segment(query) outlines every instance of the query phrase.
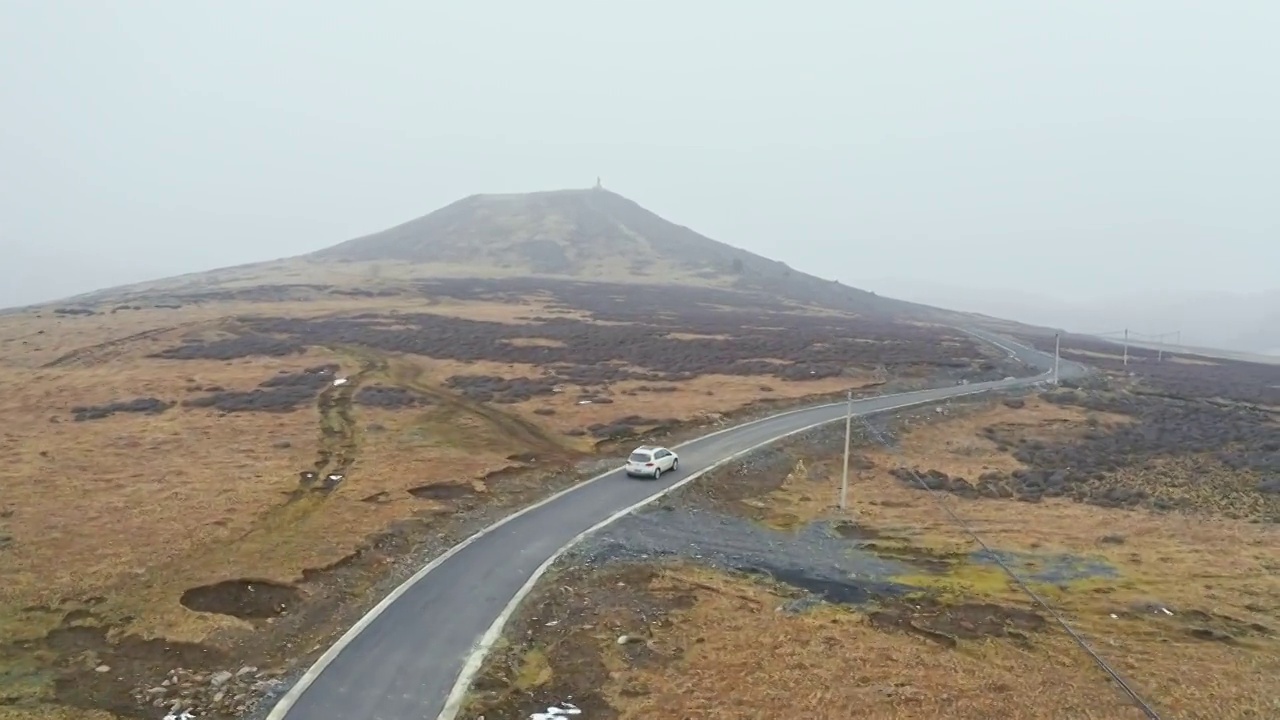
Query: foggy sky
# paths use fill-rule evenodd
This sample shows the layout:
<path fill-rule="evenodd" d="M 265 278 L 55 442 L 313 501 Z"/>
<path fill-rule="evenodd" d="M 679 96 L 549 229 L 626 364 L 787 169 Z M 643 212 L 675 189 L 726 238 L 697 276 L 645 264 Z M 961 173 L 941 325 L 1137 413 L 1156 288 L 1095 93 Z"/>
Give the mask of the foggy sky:
<path fill-rule="evenodd" d="M 306 252 L 411 219 L 472 193 L 529 191 L 603 184 L 677 223 L 807 271 L 892 295 L 893 280 L 1003 289 L 1075 301 L 1128 293 L 1260 291 L 1280 286 L 1280 48 L 1273 41 L 1280 5 L 1272 2 L 1066 1 L 900 2 L 644 2 L 215 2 L 3 0 L 0 4 L 0 243 L 9 273 L 0 288 L 0 307 L 35 302 L 112 285 Z"/>

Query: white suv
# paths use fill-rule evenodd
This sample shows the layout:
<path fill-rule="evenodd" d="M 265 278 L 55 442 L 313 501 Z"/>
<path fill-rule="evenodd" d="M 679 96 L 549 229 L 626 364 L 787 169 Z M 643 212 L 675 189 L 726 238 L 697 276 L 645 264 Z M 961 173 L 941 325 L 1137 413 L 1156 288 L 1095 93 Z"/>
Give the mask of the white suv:
<path fill-rule="evenodd" d="M 628 476 L 647 476 L 657 480 L 663 472 L 677 470 L 679 463 L 679 458 L 674 452 L 664 447 L 656 446 L 640 446 L 629 457 L 624 470 Z"/>

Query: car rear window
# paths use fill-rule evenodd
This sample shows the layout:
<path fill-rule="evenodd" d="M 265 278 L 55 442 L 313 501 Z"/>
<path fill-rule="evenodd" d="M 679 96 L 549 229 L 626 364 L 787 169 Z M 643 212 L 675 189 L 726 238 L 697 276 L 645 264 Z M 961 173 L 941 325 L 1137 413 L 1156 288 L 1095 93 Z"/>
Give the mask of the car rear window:
<path fill-rule="evenodd" d="M 651 460 L 651 456 L 649 454 L 641 452 L 636 452 L 630 455 L 629 461 L 633 462 L 642 463 L 648 462 Z"/>

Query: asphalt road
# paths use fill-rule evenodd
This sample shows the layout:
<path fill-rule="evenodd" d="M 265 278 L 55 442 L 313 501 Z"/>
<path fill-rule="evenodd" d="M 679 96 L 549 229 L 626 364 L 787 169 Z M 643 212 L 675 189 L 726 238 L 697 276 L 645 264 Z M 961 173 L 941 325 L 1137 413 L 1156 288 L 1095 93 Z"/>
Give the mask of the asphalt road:
<path fill-rule="evenodd" d="M 452 555 L 411 586 L 359 631 L 324 667 L 314 667 L 267 717 L 271 720 L 431 720 L 437 718 L 466 663 L 486 632 L 542 564 L 582 533 L 620 511 L 641 502 L 725 458 L 802 428 L 845 417 L 844 402 L 762 419 L 680 445 L 680 469 L 655 481 L 627 479 L 620 469 L 582 485 L 505 523 Z M 854 413 L 864 414 L 931 402 L 978 391 L 1016 388 L 1049 378 L 1053 359 L 995 335 L 974 330 L 972 334 L 1047 372 L 1037 377 L 948 387 L 854 401 Z M 1063 362 L 1060 372 L 1063 379 L 1084 372 L 1079 364 Z"/>

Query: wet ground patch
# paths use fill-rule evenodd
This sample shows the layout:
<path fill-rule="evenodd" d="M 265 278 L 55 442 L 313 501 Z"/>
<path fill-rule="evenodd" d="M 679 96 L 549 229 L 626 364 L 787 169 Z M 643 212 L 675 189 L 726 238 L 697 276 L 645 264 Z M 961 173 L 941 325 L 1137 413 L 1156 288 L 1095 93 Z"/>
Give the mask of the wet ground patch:
<path fill-rule="evenodd" d="M 943 574 L 954 568 L 965 556 L 963 552 L 948 551 L 916 546 L 890 538 L 882 541 L 865 542 L 861 545 L 864 550 L 884 559 L 892 560 L 928 573 Z"/>
<path fill-rule="evenodd" d="M 191 588 L 184 592 L 180 598 L 180 604 L 193 611 L 227 615 L 242 619 L 265 619 L 285 614 L 300 605 L 302 598 L 301 592 L 293 586 L 263 580 L 237 579 Z"/>
<path fill-rule="evenodd" d="M 1003 565 L 1025 580 L 1042 584 L 1065 585 L 1079 581 L 1095 579 L 1114 579 L 1119 577 L 1119 571 L 1104 558 L 1067 554 L 1026 553 L 995 549 L 973 552 L 968 557 L 973 562 L 985 565 Z"/>
<path fill-rule="evenodd" d="M 804 596 L 796 597 L 781 607 L 788 612 L 802 612 L 814 606 L 817 601 L 843 605 L 862 605 L 880 598 L 898 596 L 909 592 L 913 589 L 904 585 L 870 579 L 843 578 L 839 579 L 794 568 L 743 567 L 738 570 L 746 575 L 769 579 L 777 583 L 802 592 Z"/>
<path fill-rule="evenodd" d="M 893 576 L 912 574 L 913 568 L 892 558 L 884 558 L 836 535 L 829 524 L 815 523 L 792 530 L 776 530 L 744 518 L 695 507 L 667 506 L 631 514 L 587 539 L 569 554 L 573 562 L 597 566 L 619 562 L 645 562 L 660 559 L 681 559 L 728 572 L 746 572 L 769 576 L 785 584 L 788 578 L 831 595 L 876 594 L 894 591 Z"/>

